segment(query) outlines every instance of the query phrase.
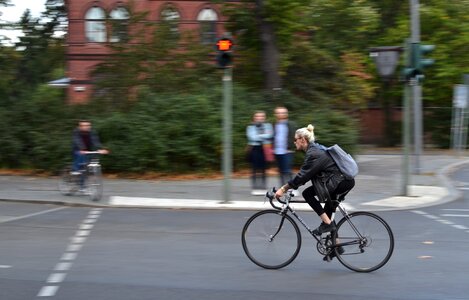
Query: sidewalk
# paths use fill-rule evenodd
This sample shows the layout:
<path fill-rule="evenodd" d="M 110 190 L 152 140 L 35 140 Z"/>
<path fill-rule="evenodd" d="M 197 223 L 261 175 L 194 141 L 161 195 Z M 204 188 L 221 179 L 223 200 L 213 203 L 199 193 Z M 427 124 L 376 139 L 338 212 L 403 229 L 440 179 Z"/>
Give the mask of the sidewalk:
<path fill-rule="evenodd" d="M 264 196 L 250 196 L 250 182 L 248 178 L 236 178 L 231 180 L 231 197 L 227 203 L 224 198 L 224 180 L 186 180 L 182 181 L 105 179 L 103 198 L 98 202 L 91 202 L 87 196 L 62 196 L 57 188 L 58 178 L 42 178 L 30 176 L 10 176 L 2 175 L 0 179 L 0 200 L 7 201 L 20 201 L 38 203 L 51 203 L 56 204 L 113 207 L 166 208 L 213 209 L 234 209 L 257 210 L 270 207 L 268 203 L 264 203 Z M 465 164 L 469 162 L 469 156 L 459 157 L 443 152 L 432 153 L 421 156 L 421 170 L 420 175 L 410 175 L 409 197 L 398 196 L 401 192 L 401 155 L 395 153 L 385 154 L 381 153 L 377 154 L 373 153 L 358 155 L 357 160 L 361 171 L 356 178 L 356 186 L 349 194 L 344 203 L 349 210 L 368 210 L 375 211 L 409 209 L 439 204 L 455 200 L 462 195 L 449 179 L 450 174 Z M 268 181 L 268 186 L 280 186 L 277 176 L 269 176 Z M 296 210 L 312 210 L 305 204 L 294 204 Z M 309 185 L 300 188 L 300 192 Z"/>

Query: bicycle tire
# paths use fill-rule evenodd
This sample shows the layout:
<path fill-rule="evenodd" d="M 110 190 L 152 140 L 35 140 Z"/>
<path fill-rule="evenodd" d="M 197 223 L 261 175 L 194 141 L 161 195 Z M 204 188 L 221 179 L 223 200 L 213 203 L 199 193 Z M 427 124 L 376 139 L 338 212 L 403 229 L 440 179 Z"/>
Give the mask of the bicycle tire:
<path fill-rule="evenodd" d="M 384 219 L 373 213 L 367 212 L 355 212 L 348 215 L 349 222 L 346 217 L 342 218 L 337 225 L 337 229 L 333 234 L 333 240 L 336 245 L 341 245 L 343 251 L 342 255 L 339 251 L 337 246 L 334 250 L 337 258 L 344 266 L 353 271 L 366 273 L 374 271 L 382 267 L 388 262 L 392 255 L 394 248 L 394 237 L 391 229 Z M 357 230 L 363 237 L 361 245 L 358 242 L 359 238 L 356 232 Z M 353 225 L 357 229 L 354 231 Z"/>
<path fill-rule="evenodd" d="M 59 191 L 64 195 L 69 196 L 74 194 L 78 191 L 78 187 L 77 176 L 75 176 L 71 175 L 72 168 L 70 166 L 66 166 L 61 170 L 58 184 Z"/>
<path fill-rule="evenodd" d="M 283 214 L 277 210 L 265 210 L 256 213 L 247 220 L 242 231 L 242 244 L 244 251 L 250 260 L 257 265 L 263 268 L 270 269 L 280 269 L 290 264 L 298 256 L 301 246 L 302 240 L 300 231 L 297 224 L 289 215 Z M 270 240 L 273 234 L 275 238 Z"/>
<path fill-rule="evenodd" d="M 87 184 L 88 186 L 90 199 L 93 201 L 98 201 L 101 199 L 102 195 L 102 177 L 101 168 L 98 166 L 89 167 L 87 179 Z"/>

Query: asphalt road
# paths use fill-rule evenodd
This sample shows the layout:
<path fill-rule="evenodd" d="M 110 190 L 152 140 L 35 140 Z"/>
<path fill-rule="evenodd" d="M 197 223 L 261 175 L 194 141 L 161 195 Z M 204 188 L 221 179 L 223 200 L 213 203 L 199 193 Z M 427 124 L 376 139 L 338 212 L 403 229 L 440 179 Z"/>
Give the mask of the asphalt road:
<path fill-rule="evenodd" d="M 368 274 L 355 273 L 345 268 L 336 261 L 327 264 L 316 251 L 314 243 L 308 241 L 307 235 L 303 234 L 303 247 L 297 259 L 284 269 L 274 271 L 262 269 L 251 263 L 244 255 L 240 241 L 241 227 L 253 211 L 222 211 L 64 207 L 48 205 L 0 202 L 0 299 L 17 300 L 40 299 L 64 299 L 68 300 L 89 299 L 112 300 L 181 299 L 366 299 L 410 299 L 441 300 L 468 299 L 469 289 L 467 282 L 469 239 L 469 174 L 468 169 L 461 169 L 452 176 L 464 194 L 464 199 L 441 205 L 422 209 L 379 213 L 392 227 L 396 240 L 395 251 L 389 263 L 378 271 Z M 305 220 L 313 226 L 319 220 L 311 213 L 301 213 Z"/>

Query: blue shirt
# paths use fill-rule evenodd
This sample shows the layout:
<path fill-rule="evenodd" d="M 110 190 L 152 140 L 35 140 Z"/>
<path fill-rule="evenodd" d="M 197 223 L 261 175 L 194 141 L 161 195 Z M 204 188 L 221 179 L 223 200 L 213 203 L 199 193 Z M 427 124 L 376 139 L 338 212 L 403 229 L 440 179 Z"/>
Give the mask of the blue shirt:
<path fill-rule="evenodd" d="M 288 144 L 288 126 L 287 121 L 280 121 L 275 124 L 275 137 L 274 154 L 281 155 L 289 153 L 287 146 Z"/>
<path fill-rule="evenodd" d="M 252 124 L 247 127 L 246 132 L 247 137 L 249 146 L 250 145 L 258 145 L 267 144 L 271 143 L 271 140 L 273 136 L 273 129 L 271 124 L 269 123 L 263 123 L 259 125 L 261 126 L 256 126 L 256 124 Z"/>

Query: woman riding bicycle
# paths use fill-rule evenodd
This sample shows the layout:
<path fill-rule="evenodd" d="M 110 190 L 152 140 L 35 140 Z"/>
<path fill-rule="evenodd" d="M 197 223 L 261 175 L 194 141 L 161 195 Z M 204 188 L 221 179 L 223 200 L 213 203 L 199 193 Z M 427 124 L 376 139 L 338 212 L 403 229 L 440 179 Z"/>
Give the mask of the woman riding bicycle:
<path fill-rule="evenodd" d="M 296 189 L 311 179 L 312 185 L 304 190 L 302 194 L 307 203 L 309 204 L 322 220 L 321 225 L 312 232 L 317 235 L 335 230 L 335 223 L 331 221 L 332 213 L 336 210 L 331 201 L 325 201 L 329 198 L 336 199 L 339 195 L 341 199 L 356 185 L 354 179 L 349 180 L 345 179 L 333 160 L 331 156 L 327 153 L 322 145 L 315 143 L 314 127 L 311 124 L 306 127 L 301 128 L 296 131 L 294 142 L 297 150 L 301 150 L 305 152 L 305 158 L 300 170 L 288 183 L 284 185 L 276 192 L 275 197 L 280 198 L 289 189 Z M 323 208 L 320 202 L 326 202 Z M 320 200 L 315 199 L 316 195 Z"/>

